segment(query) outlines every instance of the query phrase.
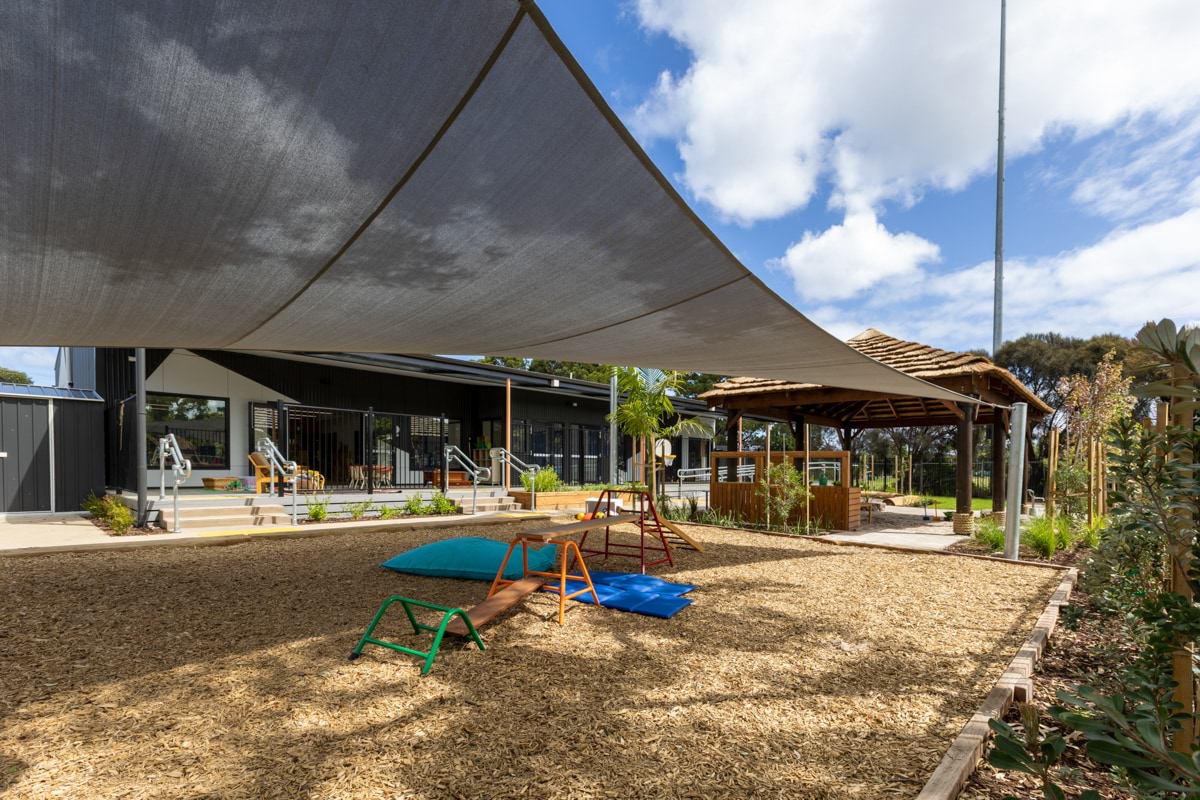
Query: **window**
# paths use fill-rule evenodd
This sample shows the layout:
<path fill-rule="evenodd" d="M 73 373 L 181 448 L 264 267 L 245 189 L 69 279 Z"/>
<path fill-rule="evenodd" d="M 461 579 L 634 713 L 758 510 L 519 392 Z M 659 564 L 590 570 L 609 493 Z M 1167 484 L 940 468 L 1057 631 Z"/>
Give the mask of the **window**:
<path fill-rule="evenodd" d="M 182 395 L 149 393 L 147 397 L 147 440 L 148 462 L 153 468 L 158 466 L 157 452 L 159 440 L 168 433 L 174 434 L 184 457 L 191 461 L 194 470 L 229 469 L 229 440 L 228 399 Z"/>

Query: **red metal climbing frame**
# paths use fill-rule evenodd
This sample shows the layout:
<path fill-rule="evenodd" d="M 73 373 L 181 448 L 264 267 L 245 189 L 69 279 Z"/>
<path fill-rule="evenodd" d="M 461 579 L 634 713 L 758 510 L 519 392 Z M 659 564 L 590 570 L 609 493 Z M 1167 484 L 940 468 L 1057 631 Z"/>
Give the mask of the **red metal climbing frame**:
<path fill-rule="evenodd" d="M 646 491 L 634 489 L 605 489 L 600 495 L 594 510 L 607 513 L 616 505 L 615 497 L 628 497 L 634 501 L 632 510 L 627 508 L 620 514 L 612 517 L 614 524 L 633 524 L 639 526 L 639 541 L 637 545 L 613 541 L 609 527 L 604 528 L 604 549 L 586 547 L 590 531 L 585 532 L 579 543 L 579 550 L 583 558 L 593 556 L 638 558 L 642 575 L 649 568 L 665 563 L 673 566 L 671 547 L 667 540 L 669 532 L 660 520 L 652 497 Z M 647 553 L 663 553 L 662 557 L 648 562 Z M 647 534 L 653 538 L 647 543 Z"/>

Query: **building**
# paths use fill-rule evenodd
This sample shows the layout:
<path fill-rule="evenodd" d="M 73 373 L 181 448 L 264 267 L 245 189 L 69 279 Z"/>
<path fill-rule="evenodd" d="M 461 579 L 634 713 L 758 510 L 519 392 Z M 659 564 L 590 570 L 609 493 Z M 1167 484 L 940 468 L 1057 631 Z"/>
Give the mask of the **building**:
<path fill-rule="evenodd" d="M 436 471 L 443 468 L 443 443 L 453 444 L 481 465 L 489 466 L 489 448 L 505 445 L 511 427 L 511 453 L 526 463 L 553 467 L 568 484 L 608 482 L 609 385 L 444 357 L 339 353 L 282 353 L 147 349 L 147 441 L 148 485 L 157 485 L 156 444 L 161 436 L 173 432 L 194 469 L 187 486 L 200 487 L 204 478 L 250 476 L 248 457 L 263 436 L 272 438 L 285 456 L 324 476 L 327 490 L 361 488 L 361 475 L 369 475 L 369 488 L 422 488 L 434 484 Z M 134 350 L 126 348 L 64 348 L 59 357 L 57 381 L 61 387 L 93 390 L 104 400 L 104 475 L 108 487 L 132 490 L 136 485 Z M 674 441 L 672 470 L 707 468 L 712 437 L 692 437 Z M 699 401 L 678 399 L 679 411 L 712 424 L 720 417 Z M 633 447 L 626 436 L 619 445 L 618 479 L 626 480 L 632 472 Z"/>

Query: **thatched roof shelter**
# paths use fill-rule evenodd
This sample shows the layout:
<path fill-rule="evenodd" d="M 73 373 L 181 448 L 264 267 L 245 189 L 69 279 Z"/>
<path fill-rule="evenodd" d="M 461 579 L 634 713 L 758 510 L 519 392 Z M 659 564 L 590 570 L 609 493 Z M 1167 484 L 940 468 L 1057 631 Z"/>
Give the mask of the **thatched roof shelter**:
<path fill-rule="evenodd" d="M 746 414 L 782 420 L 792 425 L 798 442 L 805 442 L 802 431 L 807 423 L 837 428 L 845 449 L 851 449 L 856 432 L 870 428 L 920 426 L 957 426 L 958 494 L 956 530 L 967 532 L 971 529 L 971 468 L 975 425 L 991 424 L 995 441 L 1004 442 L 1009 434 L 1008 408 L 1015 402 L 1027 403 L 1030 426 L 1053 411 L 1014 375 L 980 354 L 947 351 L 917 342 L 899 339 L 869 328 L 847 341 L 855 350 L 911 376 L 975 399 L 978 403 L 962 403 L 897 394 L 737 376 L 721 383 L 700 396 L 710 407 L 727 409 L 731 423 Z M 993 511 L 1003 511 L 1005 478 L 1004 447 L 993 447 Z M 730 450 L 738 449 L 734 428 L 730 424 Z M 1027 454 L 1032 441 L 1026 440 Z"/>
<path fill-rule="evenodd" d="M 735 376 L 700 396 L 711 407 L 723 407 L 735 415 L 747 413 L 790 421 L 803 416 L 807 422 L 835 427 L 841 430 L 886 427 L 956 425 L 964 417 L 961 407 L 946 401 L 880 392 L 841 389 L 817 385 Z M 996 417 L 996 406 L 1008 406 L 1015 402 L 1027 402 L 1031 422 L 1053 411 L 1014 375 L 980 354 L 946 351 L 925 344 L 898 339 L 871 328 L 848 340 L 849 345 L 863 354 L 910 375 L 981 401 L 973 420 L 976 424 L 991 423 Z"/>

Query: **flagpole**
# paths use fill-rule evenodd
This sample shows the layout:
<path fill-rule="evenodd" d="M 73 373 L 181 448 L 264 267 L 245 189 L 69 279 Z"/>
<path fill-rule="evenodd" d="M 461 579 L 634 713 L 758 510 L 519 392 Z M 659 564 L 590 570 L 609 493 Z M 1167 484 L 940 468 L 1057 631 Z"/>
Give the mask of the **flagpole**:
<path fill-rule="evenodd" d="M 993 336 L 992 356 L 994 357 L 1002 345 L 1003 337 L 1003 225 L 1004 179 L 1005 71 L 1006 28 L 1006 0 L 1001 1 L 1000 49 L 998 123 L 995 246 L 995 274 Z"/>

